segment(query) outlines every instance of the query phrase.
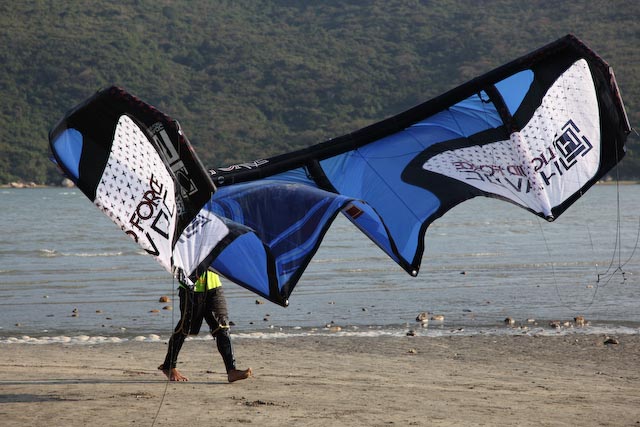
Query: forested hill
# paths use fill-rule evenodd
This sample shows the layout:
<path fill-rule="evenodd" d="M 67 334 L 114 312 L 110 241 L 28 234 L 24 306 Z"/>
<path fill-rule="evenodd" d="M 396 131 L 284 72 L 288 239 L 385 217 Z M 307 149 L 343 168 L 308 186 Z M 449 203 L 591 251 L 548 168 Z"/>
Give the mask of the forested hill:
<path fill-rule="evenodd" d="M 569 33 L 577 35 L 614 67 L 632 125 L 640 124 L 640 0 L 463 1 L 459 0 L 426 1 L 300 0 L 135 0 L 123 1 L 0 1 L 0 184 L 19 180 L 57 184 L 61 177 L 48 158 L 47 133 L 69 109 L 99 89 L 116 83 L 180 121 L 205 166 L 221 166 L 299 149 L 354 130 L 400 112 Z M 630 153 L 620 170 L 623 178 L 640 177 L 639 137 L 632 135 Z"/>

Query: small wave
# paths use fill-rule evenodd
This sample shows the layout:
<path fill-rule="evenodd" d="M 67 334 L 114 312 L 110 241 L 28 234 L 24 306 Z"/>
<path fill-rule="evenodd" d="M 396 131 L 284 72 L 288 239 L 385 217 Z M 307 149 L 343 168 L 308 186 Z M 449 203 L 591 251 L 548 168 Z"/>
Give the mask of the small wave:
<path fill-rule="evenodd" d="M 69 256 L 86 257 L 109 257 L 122 256 L 123 252 L 119 251 L 118 252 L 114 252 L 92 253 L 84 253 L 64 254 Z"/>
<path fill-rule="evenodd" d="M 124 255 L 122 251 L 110 252 L 89 253 L 85 252 L 70 253 L 64 252 L 60 252 L 54 249 L 39 249 L 38 253 L 40 257 L 48 258 L 59 257 L 115 257 Z"/>
<path fill-rule="evenodd" d="M 621 326 L 589 326 L 591 327 L 555 329 L 538 327 L 529 329 L 492 327 L 482 328 L 457 328 L 423 329 L 411 330 L 411 336 L 432 338 L 458 336 L 519 336 L 544 337 L 582 335 L 601 335 L 605 336 L 636 335 L 640 334 L 640 328 Z M 286 328 L 273 328 L 267 331 L 233 332 L 233 339 L 261 340 L 282 339 L 306 337 L 333 337 L 370 338 L 382 337 L 399 338 L 408 336 L 409 329 L 401 327 L 364 327 L 353 326 L 342 328 L 304 328 L 300 327 Z M 144 343 L 156 343 L 166 341 L 160 336 L 155 334 L 126 337 L 78 335 L 79 336 L 53 336 L 33 337 L 25 335 L 0 339 L 0 344 L 57 344 L 80 345 L 115 344 L 134 341 Z M 206 333 L 199 336 L 186 338 L 190 341 L 206 341 L 214 339 Z"/>
<path fill-rule="evenodd" d="M 60 256 L 60 255 L 56 250 L 48 249 L 41 249 L 37 252 L 39 253 L 41 257 L 53 257 Z"/>
<path fill-rule="evenodd" d="M 112 336 L 93 336 L 85 335 L 71 336 L 33 337 L 25 335 L 17 337 L 11 337 L 0 339 L 0 344 L 73 344 L 80 345 L 85 344 L 89 345 L 104 344 L 115 344 L 129 341 L 146 342 L 160 342 L 161 340 L 160 336 L 153 334 L 146 336 L 137 336 L 130 338 L 123 338 Z"/>

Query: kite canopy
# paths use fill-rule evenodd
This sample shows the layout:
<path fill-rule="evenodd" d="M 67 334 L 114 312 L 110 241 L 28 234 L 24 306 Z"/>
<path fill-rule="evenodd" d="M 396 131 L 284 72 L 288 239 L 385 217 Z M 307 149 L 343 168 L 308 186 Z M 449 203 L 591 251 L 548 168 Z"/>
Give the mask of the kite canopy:
<path fill-rule="evenodd" d="M 227 167 L 204 171 L 177 122 L 119 88 L 105 89 L 74 109 L 49 133 L 54 156 L 65 172 L 90 199 L 178 278 L 190 283 L 207 267 L 276 303 L 287 306 L 290 295 L 336 215 L 341 212 L 409 274 L 418 274 L 424 248 L 424 236 L 429 225 L 457 204 L 480 195 L 508 201 L 550 221 L 555 219 L 622 159 L 630 128 L 611 68 L 577 38 L 570 35 L 409 110 L 355 132 L 296 152 Z"/>

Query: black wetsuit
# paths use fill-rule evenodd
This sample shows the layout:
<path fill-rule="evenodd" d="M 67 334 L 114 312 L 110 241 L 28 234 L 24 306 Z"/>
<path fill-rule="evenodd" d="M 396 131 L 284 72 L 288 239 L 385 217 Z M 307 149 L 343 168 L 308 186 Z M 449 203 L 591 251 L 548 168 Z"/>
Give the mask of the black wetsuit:
<path fill-rule="evenodd" d="M 212 335 L 216 341 L 218 350 L 222 357 L 227 372 L 236 368 L 229 332 L 227 307 L 221 286 L 202 292 L 196 292 L 180 285 L 179 292 L 181 317 L 169 341 L 167 354 L 162 367 L 166 369 L 175 368 L 180 350 L 187 335 L 197 335 L 204 319 L 209 326 Z"/>

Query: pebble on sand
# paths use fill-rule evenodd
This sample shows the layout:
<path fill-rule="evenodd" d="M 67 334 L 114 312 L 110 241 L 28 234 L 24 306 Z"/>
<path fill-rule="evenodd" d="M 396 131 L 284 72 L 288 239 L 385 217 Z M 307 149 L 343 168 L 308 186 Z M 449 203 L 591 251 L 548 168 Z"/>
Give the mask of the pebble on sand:
<path fill-rule="evenodd" d="M 422 312 L 418 314 L 416 318 L 416 321 L 421 322 L 428 322 L 429 318 L 429 314 L 426 312 Z"/>

